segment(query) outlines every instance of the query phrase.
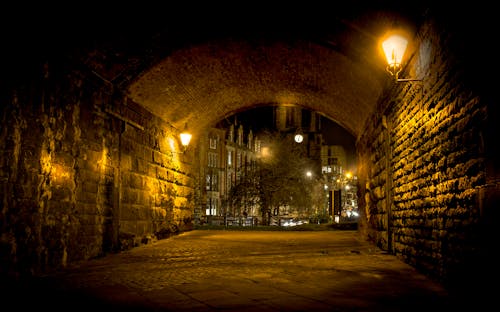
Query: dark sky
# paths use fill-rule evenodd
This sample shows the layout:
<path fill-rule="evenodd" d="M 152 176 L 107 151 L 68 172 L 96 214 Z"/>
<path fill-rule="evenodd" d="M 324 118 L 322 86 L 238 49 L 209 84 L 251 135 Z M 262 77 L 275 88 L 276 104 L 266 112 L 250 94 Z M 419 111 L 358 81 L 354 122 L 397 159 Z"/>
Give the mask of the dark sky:
<path fill-rule="evenodd" d="M 346 151 L 347 157 L 348 166 L 348 170 L 355 171 L 353 169 L 356 165 L 356 153 L 355 144 L 356 140 L 354 136 L 345 129 L 330 119 L 322 116 L 322 131 L 323 137 L 328 145 L 340 145 L 344 147 Z"/>
<path fill-rule="evenodd" d="M 255 108 L 247 110 L 243 112 L 237 114 L 237 118 L 239 122 L 246 126 L 251 128 L 254 133 L 257 133 L 261 131 L 266 129 L 270 130 L 274 127 L 273 116 L 273 106 L 265 106 L 263 107 Z"/>

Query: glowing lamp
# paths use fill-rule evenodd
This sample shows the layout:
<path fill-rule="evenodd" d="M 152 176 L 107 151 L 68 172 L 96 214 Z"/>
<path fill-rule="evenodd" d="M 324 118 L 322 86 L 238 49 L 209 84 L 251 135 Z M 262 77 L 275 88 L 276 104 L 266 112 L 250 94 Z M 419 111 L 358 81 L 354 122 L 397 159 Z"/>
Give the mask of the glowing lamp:
<path fill-rule="evenodd" d="M 423 79 L 399 79 L 398 76 L 402 69 L 402 61 L 406 50 L 408 45 L 408 40 L 404 37 L 400 35 L 392 35 L 382 42 L 382 47 L 387 61 L 387 65 L 386 69 L 395 79 L 398 82 L 420 81 Z"/>
<path fill-rule="evenodd" d="M 186 123 L 183 131 L 180 135 L 181 143 L 184 147 L 185 149 L 188 146 L 192 137 L 192 135 L 188 130 L 187 123 Z"/>
<path fill-rule="evenodd" d="M 402 59 L 407 48 L 408 42 L 405 38 L 399 35 L 394 35 L 389 37 L 382 43 L 382 47 L 388 63 L 387 70 L 390 74 L 396 77 L 396 79 L 402 67 Z"/>

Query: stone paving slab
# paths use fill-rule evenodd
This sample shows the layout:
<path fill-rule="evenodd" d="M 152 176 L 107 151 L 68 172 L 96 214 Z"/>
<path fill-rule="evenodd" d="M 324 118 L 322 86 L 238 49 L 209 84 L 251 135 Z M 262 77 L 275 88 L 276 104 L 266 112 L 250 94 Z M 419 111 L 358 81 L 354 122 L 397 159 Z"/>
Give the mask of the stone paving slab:
<path fill-rule="evenodd" d="M 39 280 L 36 285 L 22 290 L 23 296 L 32 298 L 32 304 L 55 311 L 64 310 L 81 311 L 98 308 L 125 311 L 402 311 L 416 311 L 454 308 L 459 305 L 442 286 L 426 277 L 398 259 L 359 239 L 357 231 L 282 232 L 203 230 L 195 230 L 126 251 L 72 266 L 63 272 L 45 277 Z"/>

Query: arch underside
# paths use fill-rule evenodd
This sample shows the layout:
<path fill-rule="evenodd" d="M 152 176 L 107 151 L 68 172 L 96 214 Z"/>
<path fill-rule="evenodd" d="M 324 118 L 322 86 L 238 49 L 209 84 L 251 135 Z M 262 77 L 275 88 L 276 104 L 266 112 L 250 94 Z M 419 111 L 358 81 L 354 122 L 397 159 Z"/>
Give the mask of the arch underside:
<path fill-rule="evenodd" d="M 304 41 L 291 43 L 275 42 L 271 44 L 256 46 L 244 41 L 233 41 L 225 40 L 192 47 L 174 52 L 140 75 L 128 88 L 128 96 L 134 101 L 176 126 L 181 127 L 186 121 L 194 133 L 201 131 L 227 116 L 243 109 L 266 105 L 276 105 L 287 104 L 298 105 L 321 113 L 333 120 L 357 137 L 361 131 L 366 119 L 373 110 L 382 89 L 380 81 L 366 68 L 342 54 L 314 43 Z"/>

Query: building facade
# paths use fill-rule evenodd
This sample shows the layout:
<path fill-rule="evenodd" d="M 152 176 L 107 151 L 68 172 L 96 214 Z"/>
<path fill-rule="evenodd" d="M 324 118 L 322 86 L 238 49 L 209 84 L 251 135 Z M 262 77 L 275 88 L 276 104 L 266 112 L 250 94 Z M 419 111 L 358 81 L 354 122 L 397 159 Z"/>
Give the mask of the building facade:
<path fill-rule="evenodd" d="M 197 224 L 213 223 L 217 216 L 221 215 L 227 192 L 225 180 L 226 163 L 225 162 L 225 131 L 222 129 L 210 128 L 200 140 L 199 148 L 197 152 L 199 164 L 197 205 L 195 211 L 195 220 Z"/>
<path fill-rule="evenodd" d="M 245 174 L 256 167 L 257 155 L 260 151 L 260 141 L 253 134 L 252 129 L 247 129 L 235 120 L 209 129 L 205 134 L 199 145 L 199 191 L 196 219 L 198 224 L 227 225 L 252 225 L 259 212 L 257 206 L 244 203 L 237 204 L 232 201 L 229 193 Z"/>

